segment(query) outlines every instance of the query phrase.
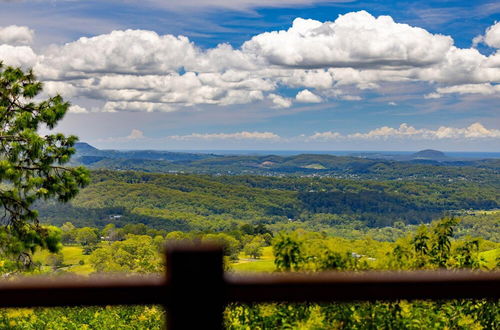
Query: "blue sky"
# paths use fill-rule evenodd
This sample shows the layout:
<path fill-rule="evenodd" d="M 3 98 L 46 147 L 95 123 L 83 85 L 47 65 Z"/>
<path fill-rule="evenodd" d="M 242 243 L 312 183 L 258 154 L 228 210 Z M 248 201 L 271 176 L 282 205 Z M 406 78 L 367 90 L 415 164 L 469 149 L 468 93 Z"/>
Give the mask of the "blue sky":
<path fill-rule="evenodd" d="M 433 148 L 444 150 L 500 151 L 500 23 L 500 4 L 493 1 L 360 1 L 272 0 L 96 1 L 0 1 L 0 56 L 7 64 L 33 68 L 46 86 L 46 95 L 60 93 L 75 105 L 57 129 L 102 148 L 207 149 L 398 150 Z"/>

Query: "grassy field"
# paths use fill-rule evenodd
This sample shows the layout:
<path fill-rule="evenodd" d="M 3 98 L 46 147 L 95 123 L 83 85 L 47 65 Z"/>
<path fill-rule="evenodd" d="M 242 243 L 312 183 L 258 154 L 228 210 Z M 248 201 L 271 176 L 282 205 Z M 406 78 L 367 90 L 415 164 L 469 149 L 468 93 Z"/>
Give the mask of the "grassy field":
<path fill-rule="evenodd" d="M 80 274 L 87 275 L 95 271 L 89 262 L 89 256 L 83 254 L 83 248 L 79 246 L 64 246 L 62 250 L 63 260 L 63 267 L 59 268 L 62 270 Z M 232 264 L 231 268 L 236 271 L 253 272 L 271 272 L 275 270 L 274 259 L 272 252 L 272 247 L 263 247 L 263 256 L 259 259 L 252 259 L 242 253 L 238 262 Z M 48 258 L 50 254 L 48 251 L 38 251 L 34 254 L 33 261 L 38 262 L 42 265 L 42 270 L 49 270 L 51 266 L 48 263 Z M 82 260 L 84 264 L 80 264 Z"/>
<path fill-rule="evenodd" d="M 63 265 L 60 269 L 64 271 L 67 271 L 84 275 L 87 275 L 95 271 L 89 262 L 89 256 L 83 254 L 83 248 L 79 246 L 64 246 L 62 250 L 63 258 Z M 271 272 L 275 271 L 274 258 L 271 246 L 263 248 L 263 256 L 259 259 L 252 259 L 242 253 L 239 257 L 239 261 L 231 264 L 231 269 L 238 272 Z M 494 268 L 497 262 L 497 258 L 500 258 L 500 248 L 480 252 L 480 256 L 486 261 L 486 266 L 490 269 Z M 33 260 L 40 263 L 42 266 L 42 270 L 49 270 L 51 265 L 48 265 L 47 258 L 50 253 L 47 251 L 39 251 L 35 253 Z"/>
<path fill-rule="evenodd" d="M 259 259 L 251 259 L 246 256 L 242 254 L 240 256 L 240 260 L 236 263 L 232 264 L 232 269 L 236 271 L 251 272 L 271 272 L 275 270 L 274 257 L 272 251 L 272 247 L 263 247 L 263 256 Z"/>
<path fill-rule="evenodd" d="M 92 267 L 88 262 L 89 256 L 83 254 L 83 248 L 79 246 L 64 246 L 62 250 L 63 260 L 63 264 L 64 266 L 59 269 L 63 270 L 80 274 L 89 274 L 95 270 Z M 50 254 L 48 251 L 38 251 L 34 254 L 33 261 L 41 263 L 43 269 L 47 269 L 50 267 L 47 263 L 47 259 Z M 80 264 L 82 260 L 84 264 Z"/>

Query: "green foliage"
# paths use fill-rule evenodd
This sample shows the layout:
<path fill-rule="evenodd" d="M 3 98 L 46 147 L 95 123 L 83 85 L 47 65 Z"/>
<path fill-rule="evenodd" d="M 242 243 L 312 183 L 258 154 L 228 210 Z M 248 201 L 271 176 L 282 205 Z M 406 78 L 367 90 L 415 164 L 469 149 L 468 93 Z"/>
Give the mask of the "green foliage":
<path fill-rule="evenodd" d="M 141 235 L 128 235 L 124 241 L 120 241 L 109 244 L 103 244 L 90 254 L 90 262 L 97 272 L 124 272 L 143 273 L 160 272 L 163 267 L 162 257 L 159 254 L 159 243 L 149 236 Z"/>
<path fill-rule="evenodd" d="M 66 137 L 62 134 L 38 135 L 37 130 L 44 125 L 51 129 L 63 118 L 69 106 L 59 95 L 39 102 L 32 101 L 42 91 L 42 84 L 37 81 L 32 71 L 24 72 L 19 68 L 5 67 L 0 61 L 0 209 L 3 214 L 2 220 L 9 225 L 1 232 L 12 237 L 8 240 L 28 241 L 26 249 L 19 249 L 19 253 L 29 254 L 35 246 L 48 247 L 53 243 L 47 241 L 55 238 L 46 229 L 38 225 L 38 212 L 33 209 L 34 201 L 53 198 L 65 203 L 77 194 L 78 190 L 89 182 L 87 171 L 83 167 L 69 168 L 64 166 L 75 152 L 73 145 L 78 139 L 74 136 Z M 18 243 L 16 247 L 21 248 L 24 243 Z"/>
<path fill-rule="evenodd" d="M 240 249 L 240 245 L 238 241 L 233 237 L 227 234 L 223 233 L 216 234 L 210 234 L 204 235 L 202 239 L 202 243 L 208 243 L 220 245 L 224 247 L 224 255 L 229 257 L 232 260 L 237 260 Z"/>
<path fill-rule="evenodd" d="M 265 239 L 260 236 L 256 236 L 248 243 L 244 246 L 243 251 L 246 255 L 251 257 L 257 259 L 261 257 L 263 253 L 263 248 L 265 245 Z"/>
<path fill-rule="evenodd" d="M 433 259 L 433 261 L 438 267 L 442 268 L 446 266 L 446 263 L 449 258 L 451 247 L 451 238 L 453 237 L 454 227 L 458 222 L 455 218 L 444 218 L 434 224 L 433 229 L 434 237 L 434 241 L 431 248 L 430 253 Z"/>
<path fill-rule="evenodd" d="M 62 243 L 66 244 L 70 243 L 74 243 L 76 239 L 76 229 L 74 225 L 70 222 L 66 222 L 60 227 L 62 231 L 62 235 L 61 240 L 62 238 Z"/>
<path fill-rule="evenodd" d="M 244 270 L 260 269 L 269 271 L 273 261 L 270 250 L 274 250 L 277 270 L 308 271 L 334 270 L 338 271 L 394 268 L 399 269 L 434 269 L 443 264 L 447 269 L 466 268 L 478 269 L 483 268 L 479 251 L 484 251 L 483 244 L 490 249 L 498 248 L 498 244 L 470 238 L 455 240 L 451 236 L 457 226 L 457 219 L 445 218 L 431 224 L 421 226 L 396 242 L 378 242 L 368 237 L 355 240 L 329 236 L 321 233 L 300 230 L 276 235 L 272 246 L 264 247 L 262 260 L 252 261 L 244 260 L 233 268 Z M 412 301 L 336 304 L 294 304 L 230 305 L 225 311 L 226 327 L 230 329 L 264 329 L 285 328 L 308 329 L 366 329 L 375 328 L 404 329 L 448 328 L 459 329 L 497 329 L 500 321 L 500 308 L 497 302 L 478 300 L 458 300 L 444 302 Z M 265 245 L 264 234 L 249 235 L 239 231 L 213 234 L 201 233 L 186 233 L 177 231 L 167 234 L 165 238 L 130 234 L 122 241 L 102 241 L 90 256 L 82 256 L 82 247 L 64 247 L 64 262 L 71 265 L 70 270 L 79 267 L 92 267 L 99 272 L 125 272 L 146 273 L 163 271 L 160 249 L 165 240 L 198 242 L 203 241 L 232 242 L 236 254 L 240 252 L 242 242 L 250 243 L 255 242 Z M 115 307 L 109 308 L 8 310 L 0 311 L 0 327 L 41 328 L 79 329 L 87 327 L 92 328 L 161 328 L 163 314 L 160 310 L 149 307 Z M 78 266 L 79 260 L 89 260 L 82 266 Z M 64 226 L 76 231 L 80 230 L 67 224 Z M 137 226 L 140 230 L 148 232 L 148 228 Z M 113 230 L 114 226 L 107 226 L 106 231 Z"/>
<path fill-rule="evenodd" d="M 280 271 L 295 271 L 300 270 L 304 261 L 303 248 L 302 242 L 295 233 L 281 233 L 275 237 L 273 244 L 273 252 L 275 257 L 275 261 L 276 269 Z"/>
<path fill-rule="evenodd" d="M 62 254 L 63 264 L 57 268 L 57 272 L 68 272 L 83 275 L 91 274 L 94 270 L 88 261 L 89 255 L 84 255 L 84 249 L 80 246 L 64 246 L 58 253 Z M 33 262 L 36 267 L 38 272 L 47 273 L 51 273 L 53 270 L 53 265 L 48 262 L 50 258 L 51 253 L 46 250 L 39 250 L 33 254 Z"/>
<path fill-rule="evenodd" d="M 33 227 L 29 227 L 24 230 L 22 237 L 19 236 L 19 233 L 9 226 L 0 229 L 0 262 L 4 266 L 0 267 L 0 272 L 6 272 L 30 270 L 34 267 L 31 255 L 39 248 L 46 249 L 51 252 L 56 253 L 62 248 L 61 239 L 61 230 L 55 226 L 42 227 L 42 230 L 37 230 Z"/>
<path fill-rule="evenodd" d="M 403 269 L 424 269 L 447 268 L 466 268 L 477 269 L 484 268 L 485 263 L 480 256 L 480 240 L 467 237 L 458 241 L 453 241 L 453 235 L 455 228 L 458 224 L 459 220 L 455 218 L 444 218 L 434 222 L 429 226 L 420 226 L 416 232 L 398 241 L 392 253 L 387 253 L 390 257 L 388 263 L 392 268 Z"/>
<path fill-rule="evenodd" d="M 100 240 L 98 233 L 98 232 L 95 228 L 85 227 L 84 228 L 80 228 L 76 230 L 75 239 L 76 242 L 84 246 L 93 245 L 97 244 Z"/>
<path fill-rule="evenodd" d="M 456 212 L 456 216 L 460 218 L 461 220 L 460 226 L 456 228 L 456 236 L 474 236 L 493 241 L 500 242 L 500 210 L 482 211 L 476 211 Z"/>
<path fill-rule="evenodd" d="M 457 247 L 455 251 L 456 259 L 456 268 L 466 268 L 477 269 L 481 268 L 482 264 L 482 260 L 479 255 L 479 249 L 480 243 L 479 239 L 473 239 L 469 238 L 463 242 Z"/>
<path fill-rule="evenodd" d="M 444 184 L 420 182 L 394 181 L 381 182 L 324 178 L 301 178 L 287 177 L 281 178 L 246 176 L 217 176 L 158 174 L 131 172 L 92 171 L 93 184 L 83 190 L 70 204 L 56 204 L 51 201 L 37 204 L 43 222 L 61 225 L 71 219 L 72 223 L 80 227 L 90 226 L 102 228 L 111 222 L 118 228 L 133 224 L 142 223 L 153 229 L 169 231 L 230 231 L 245 224 L 242 230 L 249 234 L 257 233 L 259 224 L 274 232 L 301 228 L 349 237 L 370 232 L 375 239 L 393 241 L 405 235 L 408 230 L 404 225 L 426 223 L 438 218 L 449 211 L 460 212 L 465 209 L 498 207 L 500 203 L 494 187 L 474 183 L 454 184 Z M 497 225 L 492 221 L 484 224 L 481 230 L 485 232 Z M 394 222 L 400 223 L 399 227 L 391 227 Z M 468 229 L 468 234 L 474 234 L 475 230 Z"/>
<path fill-rule="evenodd" d="M 124 239 L 126 234 L 126 230 L 121 228 L 116 228 L 115 224 L 109 223 L 111 224 L 106 225 L 102 231 L 103 235 L 107 241 L 117 241 L 122 240 Z"/>
<path fill-rule="evenodd" d="M 232 305 L 227 308 L 225 313 L 226 327 L 230 329 L 272 329 L 276 328 L 319 329 L 425 329 L 435 328 L 464 329 L 498 329 L 500 322 L 500 302 L 481 300 L 455 300 L 453 301 L 412 301 L 336 304 L 306 304 L 296 305 L 290 304 Z M 377 269 L 391 265 L 397 265 L 403 269 L 463 268 L 479 269 L 481 265 L 478 259 L 480 241 L 476 239 L 466 239 L 455 243 L 451 238 L 458 221 L 453 218 L 444 218 L 427 226 L 421 226 L 413 233 L 397 242 L 381 263 L 369 262 L 368 257 L 355 253 L 342 253 L 337 245 L 340 241 L 313 233 L 299 232 L 278 235 L 273 246 L 277 262 L 277 269 L 310 271 L 317 270 L 346 270 Z M 368 238 L 364 243 L 370 248 L 373 243 Z M 349 247 L 360 249 L 352 241 Z M 366 249 L 373 253 L 373 249 Z"/>
<path fill-rule="evenodd" d="M 0 310 L 0 328 L 5 329 L 62 329 L 66 330 L 95 329 L 159 329 L 163 329 L 165 313 L 160 306 L 149 306 L 111 307 L 107 307 L 44 308 L 28 309 L 14 309 Z"/>

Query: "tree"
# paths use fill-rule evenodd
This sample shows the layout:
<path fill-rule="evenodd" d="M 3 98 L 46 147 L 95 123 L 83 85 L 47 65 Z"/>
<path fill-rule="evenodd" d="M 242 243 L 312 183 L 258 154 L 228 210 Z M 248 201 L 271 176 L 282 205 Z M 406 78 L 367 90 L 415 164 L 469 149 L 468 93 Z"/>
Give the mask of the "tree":
<path fill-rule="evenodd" d="M 3 273 L 5 271 L 12 272 L 10 271 L 24 270 L 32 266 L 31 254 L 39 247 L 45 248 L 46 249 L 53 253 L 60 251 L 62 247 L 61 240 L 62 232 L 59 228 L 52 226 L 43 227 L 43 232 L 39 232 L 30 226 L 24 233 L 22 239 L 12 233 L 12 229 L 8 226 L 0 230 L 0 263 L 5 263 L 0 269 Z"/>
<path fill-rule="evenodd" d="M 172 231 L 166 235 L 166 239 L 167 243 L 172 243 L 182 241 L 188 241 L 188 235 L 186 235 L 186 233 L 179 231 Z"/>
<path fill-rule="evenodd" d="M 303 245 L 299 238 L 297 237 L 296 233 L 280 233 L 274 240 L 273 248 L 273 252 L 275 256 L 274 262 L 278 271 L 298 271 L 301 267 L 304 260 L 303 251 Z"/>
<path fill-rule="evenodd" d="M 85 228 L 80 228 L 76 230 L 75 238 L 76 242 L 77 242 L 83 246 L 91 246 L 96 244 L 99 243 L 100 239 L 98 233 L 97 234 L 97 229 L 88 227 L 83 227 Z"/>
<path fill-rule="evenodd" d="M 438 221 L 433 223 L 434 242 L 430 251 L 433 261 L 438 267 L 443 268 L 446 266 L 446 263 L 450 256 L 451 244 L 451 239 L 454 233 L 454 226 L 459 223 L 458 219 L 452 218 L 443 218 Z"/>
<path fill-rule="evenodd" d="M 262 255 L 262 251 L 265 243 L 264 239 L 260 236 L 256 236 L 250 242 L 245 245 L 243 251 L 246 255 L 251 257 L 255 259 L 259 259 Z"/>
<path fill-rule="evenodd" d="M 76 229 L 74 225 L 70 222 L 66 222 L 61 226 L 62 234 L 62 242 L 66 244 L 68 243 L 72 243 L 75 241 Z"/>
<path fill-rule="evenodd" d="M 88 171 L 82 167 L 64 167 L 76 150 L 72 147 L 77 140 L 76 136 L 66 136 L 59 134 L 40 135 L 38 131 L 42 126 L 51 129 L 64 117 L 70 105 L 59 95 L 38 102 L 33 99 L 42 91 L 42 83 L 38 81 L 31 70 L 24 72 L 21 68 L 6 67 L 0 61 L 0 210 L 2 214 L 0 220 L 7 225 L 2 228 L 6 233 L 20 240 L 26 239 L 34 232 L 41 237 L 39 246 L 48 247 L 44 242 L 47 232 L 39 223 L 37 211 L 33 209 L 34 202 L 40 199 L 53 199 L 66 202 L 76 195 L 79 189 L 89 183 Z"/>
<path fill-rule="evenodd" d="M 143 235 L 137 235 L 129 234 L 125 240 L 114 242 L 109 245 L 104 245 L 93 251 L 90 257 L 90 262 L 97 272 L 125 272 L 148 273 L 161 271 L 163 265 L 161 256 L 158 250 L 157 242 L 149 236 Z"/>
<path fill-rule="evenodd" d="M 208 243 L 217 244 L 223 246 L 224 251 L 224 255 L 229 257 L 232 260 L 238 260 L 238 255 L 240 251 L 239 246 L 239 242 L 233 237 L 225 233 L 218 233 L 216 234 L 209 234 L 205 235 L 202 239 L 202 243 Z"/>

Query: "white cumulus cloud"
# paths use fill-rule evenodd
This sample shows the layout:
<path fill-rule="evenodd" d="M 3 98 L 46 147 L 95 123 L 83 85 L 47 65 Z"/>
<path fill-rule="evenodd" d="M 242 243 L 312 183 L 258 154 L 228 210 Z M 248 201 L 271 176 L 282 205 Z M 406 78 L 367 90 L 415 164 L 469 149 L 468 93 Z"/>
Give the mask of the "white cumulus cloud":
<path fill-rule="evenodd" d="M 34 36 L 34 31 L 25 26 L 10 25 L 5 27 L 0 27 L 0 44 L 19 45 L 27 45 L 32 43 Z"/>
<path fill-rule="evenodd" d="M 0 44 L 0 60 L 6 65 L 17 67 L 29 68 L 34 66 L 38 62 L 38 57 L 32 49 L 28 46 L 15 46 L 4 44 Z"/>
<path fill-rule="evenodd" d="M 127 30 L 123 31 L 113 31 L 108 34 L 99 35 L 91 38 L 83 37 L 73 42 L 57 47 L 50 48 L 46 55 L 42 65 L 52 68 L 58 68 L 59 77 L 64 76 L 68 77 L 80 76 L 84 73 L 124 73 L 128 74 L 135 73 L 154 73 L 152 74 L 175 72 L 186 64 L 190 63 L 198 54 L 197 48 L 191 43 L 187 37 L 168 35 L 159 35 L 155 32 L 143 30 Z"/>
<path fill-rule="evenodd" d="M 436 34 L 432 34 L 423 29 L 405 24 L 396 23 L 390 16 L 383 16 L 375 17 L 365 11 L 361 11 L 341 15 L 333 22 L 322 22 L 314 20 L 298 18 L 294 20 L 292 27 L 285 31 L 278 31 L 268 32 L 255 36 L 243 45 L 243 50 L 264 57 L 269 63 L 282 66 L 299 67 L 346 67 L 389 66 L 393 67 L 430 65 L 440 62 L 454 42 L 450 37 Z"/>
<path fill-rule="evenodd" d="M 487 29 L 484 39 L 484 41 L 488 46 L 496 48 L 500 48 L 500 21 Z"/>
<path fill-rule="evenodd" d="M 273 105 L 272 107 L 277 108 L 289 108 L 292 104 L 292 103 L 291 99 L 283 97 L 279 95 L 272 93 L 273 94 L 269 94 L 268 98 L 270 99 Z"/>
<path fill-rule="evenodd" d="M 386 126 L 364 133 L 357 133 L 348 135 L 349 138 L 362 139 L 377 139 L 400 138 L 425 139 L 463 139 L 486 138 L 500 138 L 500 130 L 486 128 L 480 123 L 475 123 L 465 128 L 458 128 L 442 126 L 435 130 L 427 129 L 417 129 L 414 127 L 404 123 L 397 128 L 394 128 Z"/>
<path fill-rule="evenodd" d="M 398 128 L 394 128 L 386 126 L 375 129 L 366 133 L 356 133 L 348 135 L 349 138 L 360 138 L 364 139 L 379 138 L 398 137 L 405 136 L 403 137 L 414 136 L 419 136 L 425 133 L 425 130 L 418 130 L 413 127 L 403 123 Z"/>
<path fill-rule="evenodd" d="M 297 102 L 308 103 L 318 103 L 322 102 L 322 98 L 319 96 L 306 89 L 297 93 L 296 98 Z"/>
<path fill-rule="evenodd" d="M 343 138 L 342 134 L 338 133 L 339 132 L 328 131 L 326 132 L 317 132 L 307 138 L 306 140 L 312 140 L 323 141 L 334 140 L 338 139 Z"/>
<path fill-rule="evenodd" d="M 433 140 L 452 139 L 459 140 L 482 139 L 496 139 L 500 138 L 500 130 L 494 129 L 489 129 L 485 127 L 480 123 L 476 122 L 467 127 L 461 128 L 442 126 L 434 130 L 424 128 L 418 129 L 405 123 L 402 124 L 398 127 L 393 127 L 385 126 L 366 132 L 358 132 L 344 135 L 334 131 L 318 132 L 306 138 L 307 141 L 327 141 L 343 139 L 360 140 L 381 140 L 401 139 L 424 140 Z"/>

